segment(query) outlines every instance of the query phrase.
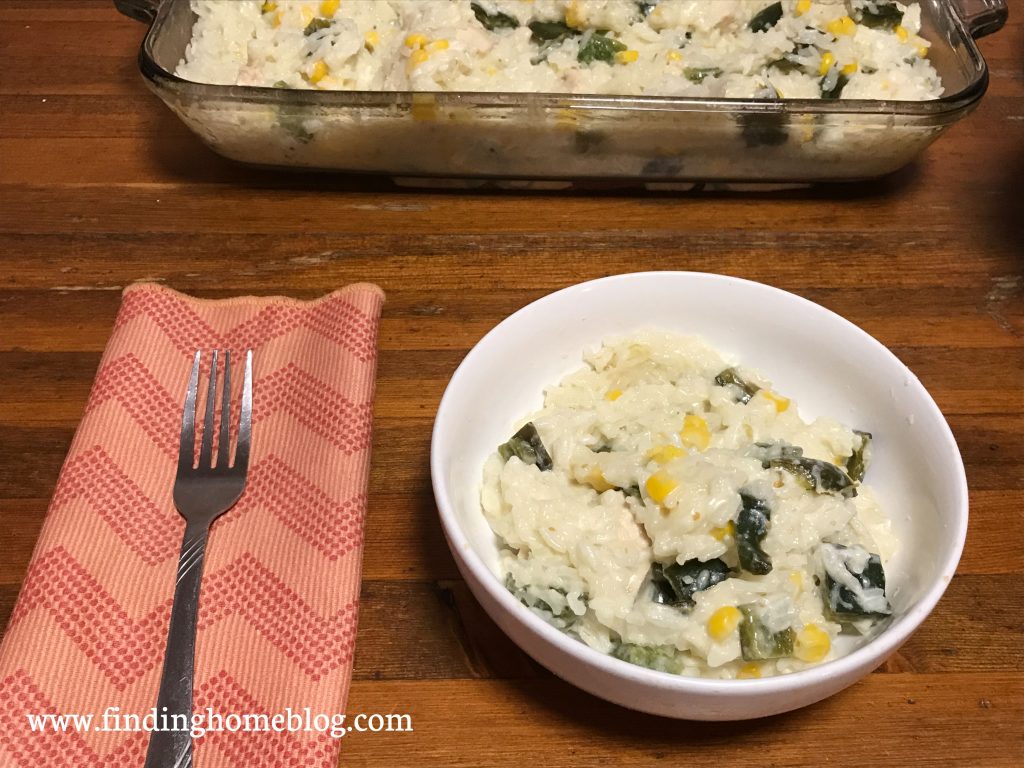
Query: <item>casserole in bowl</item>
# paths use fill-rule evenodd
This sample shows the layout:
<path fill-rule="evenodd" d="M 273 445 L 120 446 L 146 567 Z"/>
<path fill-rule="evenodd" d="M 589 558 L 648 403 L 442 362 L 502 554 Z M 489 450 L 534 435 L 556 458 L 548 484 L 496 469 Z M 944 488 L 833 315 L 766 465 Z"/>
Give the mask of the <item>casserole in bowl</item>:
<path fill-rule="evenodd" d="M 939 600 L 956 571 L 968 524 L 967 484 L 961 456 L 946 420 L 920 381 L 883 345 L 856 326 L 819 305 L 771 286 L 721 275 L 686 272 L 651 272 L 619 275 L 574 285 L 535 301 L 502 321 L 474 346 L 451 378 L 437 412 L 431 446 L 431 477 L 441 523 L 456 564 L 472 592 L 493 620 L 525 651 L 559 677 L 595 695 L 639 711 L 694 720 L 734 720 L 761 717 L 802 707 L 834 694 L 876 668 L 914 632 Z M 505 538 L 494 533 L 487 511 L 486 466 L 495 449 L 509 439 L 524 414 L 536 412 L 555 383 L 580 367 L 581 352 L 595 350 L 608 337 L 629 337 L 647 328 L 695 337 L 771 378 L 775 392 L 790 395 L 804 420 L 830 416 L 874 434 L 869 482 L 890 521 L 898 549 L 887 565 L 885 590 L 893 613 L 867 634 L 845 633 L 835 639 L 841 650 L 823 663 L 762 679 L 720 679 L 694 675 L 714 670 L 645 668 L 636 657 L 611 656 L 584 642 L 583 633 L 567 634 L 509 588 Z M 537 513 L 533 520 L 570 519 L 573 507 L 544 496 L 552 517 Z M 574 557 L 612 551 L 589 543 L 573 547 Z M 595 554 L 595 566 L 602 574 L 615 573 L 610 557 Z M 678 637 L 678 649 L 695 648 L 692 636 Z M 600 498 L 610 508 L 619 503 L 611 490 Z M 721 657 L 713 666 L 722 670 L 730 663 Z M 552 523 L 565 543 L 563 523 Z"/>

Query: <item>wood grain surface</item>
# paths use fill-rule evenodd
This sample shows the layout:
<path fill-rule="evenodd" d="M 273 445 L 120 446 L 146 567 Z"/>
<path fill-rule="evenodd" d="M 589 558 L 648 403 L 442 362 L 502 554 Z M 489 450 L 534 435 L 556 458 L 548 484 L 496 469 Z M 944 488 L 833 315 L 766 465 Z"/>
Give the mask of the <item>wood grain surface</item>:
<path fill-rule="evenodd" d="M 2 0 L 0 18 L 0 626 L 6 625 L 62 462 L 83 407 L 124 286 L 146 278 L 204 297 L 277 293 L 310 298 L 352 281 L 373 280 L 388 293 L 383 320 L 359 638 L 349 712 L 409 712 L 415 733 L 349 737 L 341 753 L 346 766 L 679 765 L 1023 766 L 1024 760 L 1024 165 L 1024 1 L 1012 0 L 1009 26 L 980 43 L 992 70 L 992 85 L 980 108 L 906 170 L 881 182 L 774 194 L 676 195 L 622 192 L 537 194 L 407 191 L 377 179 L 278 174 L 244 169 L 212 155 L 144 88 L 134 58 L 145 28 L 120 16 L 104 0 Z M 631 713 L 569 687 L 527 658 L 485 616 L 460 580 L 440 532 L 429 484 L 428 451 L 432 418 L 446 382 L 466 351 L 503 317 L 538 297 L 581 280 L 644 269 L 700 269 L 758 280 L 795 292 L 850 318 L 886 344 L 919 375 L 948 417 L 963 453 L 971 490 L 971 525 L 960 570 L 931 617 L 902 649 L 875 673 L 832 699 L 804 710 L 752 723 L 688 724 Z"/>

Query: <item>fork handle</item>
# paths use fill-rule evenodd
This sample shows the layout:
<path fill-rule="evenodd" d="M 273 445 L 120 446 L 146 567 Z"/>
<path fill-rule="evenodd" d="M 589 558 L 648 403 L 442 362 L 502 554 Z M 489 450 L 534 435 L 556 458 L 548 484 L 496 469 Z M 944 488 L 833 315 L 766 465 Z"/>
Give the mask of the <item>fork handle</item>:
<path fill-rule="evenodd" d="M 192 739 L 189 730 L 192 718 L 194 662 L 198 604 L 209 525 L 209 521 L 186 523 L 179 560 L 164 661 L 156 707 L 157 726 L 164 726 L 163 716 L 166 712 L 167 726 L 174 725 L 174 715 L 185 715 L 187 730 L 159 730 L 155 727 L 151 735 L 144 768 L 185 768 L 192 765 Z"/>

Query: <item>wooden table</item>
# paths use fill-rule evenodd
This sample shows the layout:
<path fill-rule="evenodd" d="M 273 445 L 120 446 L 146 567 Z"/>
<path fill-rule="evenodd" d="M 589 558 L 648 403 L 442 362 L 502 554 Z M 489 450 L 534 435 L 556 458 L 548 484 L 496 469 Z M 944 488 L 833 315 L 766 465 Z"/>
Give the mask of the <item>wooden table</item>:
<path fill-rule="evenodd" d="M 396 190 L 387 182 L 337 177 L 276 175 L 239 168 L 210 154 L 143 86 L 134 59 L 144 27 L 121 17 L 103 0 L 3 0 L 0 11 L 0 622 L 5 625 L 113 319 L 122 286 L 146 278 L 204 297 L 279 292 L 307 298 L 356 280 L 375 280 L 388 294 L 383 320 L 360 626 L 349 712 L 409 712 L 415 733 L 352 737 L 343 744 L 343 763 L 350 766 L 677 765 L 953 765 L 989 768 L 1024 765 L 1024 263 L 1024 46 L 1023 1 L 1013 0 L 1009 27 L 981 43 L 992 70 L 992 86 L 979 111 L 953 130 L 907 171 L 877 184 L 760 195 L 434 193 Z M 555 678 L 524 655 L 483 615 L 457 574 L 439 528 L 429 483 L 428 450 L 432 418 L 445 384 L 466 351 L 500 319 L 538 297 L 581 280 L 642 269 L 700 269 L 760 280 L 803 295 L 855 321 L 887 345 L 918 374 L 946 413 L 963 452 L 971 489 L 971 526 L 959 572 L 930 619 L 885 666 L 848 690 L 813 708 L 752 723 L 690 724 L 636 714 L 592 698 Z"/>

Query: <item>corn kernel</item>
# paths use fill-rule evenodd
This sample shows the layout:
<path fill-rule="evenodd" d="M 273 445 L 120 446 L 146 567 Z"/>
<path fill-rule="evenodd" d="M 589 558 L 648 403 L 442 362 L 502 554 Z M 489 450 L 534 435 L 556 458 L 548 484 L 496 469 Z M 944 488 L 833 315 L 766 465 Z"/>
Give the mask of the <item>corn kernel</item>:
<path fill-rule="evenodd" d="M 902 42 L 906 42 L 909 38 L 909 33 L 907 29 L 901 25 L 900 25 L 895 28 L 895 32 L 898 38 Z"/>
<path fill-rule="evenodd" d="M 277 11 L 274 16 L 271 22 L 272 28 L 279 28 L 282 22 L 283 15 L 281 11 Z"/>
<path fill-rule="evenodd" d="M 803 575 L 798 571 L 791 571 L 788 576 L 788 579 L 793 586 L 798 590 L 802 590 L 804 585 Z"/>
<path fill-rule="evenodd" d="M 646 480 L 645 485 L 648 494 L 652 500 L 661 505 L 669 495 L 679 487 L 679 483 L 668 473 L 659 470 L 653 474 Z"/>
<path fill-rule="evenodd" d="M 277 3 L 270 0 L 268 0 L 262 4 L 261 8 L 261 12 L 265 14 L 273 12 L 277 10 Z"/>
<path fill-rule="evenodd" d="M 683 427 L 680 433 L 680 437 L 683 443 L 701 451 L 706 450 L 710 443 L 710 431 L 706 421 L 701 417 L 694 414 L 689 414 L 684 418 Z"/>
<path fill-rule="evenodd" d="M 803 661 L 814 663 L 819 662 L 825 658 L 829 652 L 831 644 L 829 634 L 815 624 L 805 625 L 797 634 L 794 645 L 794 656 Z"/>
<path fill-rule="evenodd" d="M 790 406 L 791 402 L 788 398 L 782 397 L 769 390 L 763 389 L 759 392 L 774 405 L 777 413 L 785 412 Z M 844 68 L 843 72 L 846 72 L 846 68 Z"/>
<path fill-rule="evenodd" d="M 849 64 L 845 66 L 841 70 L 844 75 L 851 76 L 859 71 L 859 65 L 855 62 Z M 788 408 L 789 402 L 787 399 L 785 408 Z"/>
<path fill-rule="evenodd" d="M 731 606 L 724 606 L 713 613 L 708 621 L 708 632 L 711 637 L 717 641 L 723 641 L 733 633 L 739 624 L 742 615 L 738 608 Z"/>
<path fill-rule="evenodd" d="M 719 541 L 723 541 L 727 537 L 731 537 L 735 535 L 735 525 L 733 521 L 729 521 L 724 527 L 713 527 L 709 532 L 712 537 Z"/>
<path fill-rule="evenodd" d="M 449 48 L 449 41 L 446 39 L 438 39 L 431 43 L 427 46 L 429 50 L 433 51 L 437 51 L 444 50 Z"/>
<path fill-rule="evenodd" d="M 380 42 L 380 37 L 377 31 L 371 30 L 365 34 L 365 44 L 368 49 L 372 51 Z"/>
<path fill-rule="evenodd" d="M 925 45 L 920 45 L 916 48 L 918 55 L 922 58 L 927 58 L 929 54 L 929 46 Z"/>
<path fill-rule="evenodd" d="M 317 84 L 327 76 L 329 72 L 329 68 L 324 61 L 320 60 L 315 63 L 307 78 L 310 83 Z"/>
<path fill-rule="evenodd" d="M 591 468 L 586 477 L 586 483 L 599 493 L 602 493 L 615 487 L 615 486 L 607 481 L 600 467 L 595 466 Z"/>
<path fill-rule="evenodd" d="M 647 454 L 647 458 L 661 465 L 665 464 L 675 459 L 687 455 L 684 449 L 674 445 L 666 444 L 651 449 Z"/>
<path fill-rule="evenodd" d="M 303 26 L 308 26 L 310 22 L 312 22 L 315 16 L 312 10 L 309 6 L 303 6 L 301 9 L 301 15 Z"/>
<path fill-rule="evenodd" d="M 337 11 L 340 5 L 340 0 L 323 0 L 320 4 L 320 15 L 325 18 L 332 18 Z"/>
<path fill-rule="evenodd" d="M 425 35 L 416 33 L 417 34 L 411 34 L 406 37 L 404 41 L 405 46 L 411 48 L 421 48 L 426 45 L 427 39 Z"/>
<path fill-rule="evenodd" d="M 811 0 L 798 0 L 795 8 L 795 12 L 797 16 L 801 16 L 809 11 L 812 5 Z"/>
<path fill-rule="evenodd" d="M 409 58 L 408 67 L 410 70 L 415 68 L 428 60 L 431 54 L 425 50 L 419 49 L 412 52 Z"/>
<path fill-rule="evenodd" d="M 755 663 L 749 663 L 741 667 L 737 674 L 737 679 L 755 679 L 761 677 L 761 672 L 759 666 Z"/>
<path fill-rule="evenodd" d="M 678 62 L 683 60 L 683 56 L 680 52 L 675 50 L 672 50 L 667 53 L 668 60 Z"/>
<path fill-rule="evenodd" d="M 855 35 L 857 26 L 856 23 L 851 17 L 847 15 L 834 20 L 826 25 L 827 31 L 835 37 Z"/>
<path fill-rule="evenodd" d="M 579 9 L 577 4 L 577 0 L 572 0 L 572 1 L 565 11 L 565 22 L 569 27 L 578 28 L 582 28 L 584 24 L 579 15 Z"/>
<path fill-rule="evenodd" d="M 828 74 L 835 62 L 835 55 L 827 50 L 822 56 L 819 70 L 819 74 L 823 76 Z"/>
<path fill-rule="evenodd" d="M 633 63 L 637 61 L 639 57 L 639 52 L 635 50 L 627 50 L 625 51 L 621 51 L 615 54 L 615 58 L 618 63 L 623 64 Z"/>
<path fill-rule="evenodd" d="M 609 401 L 614 401 L 620 398 L 623 394 L 622 390 L 618 389 L 612 389 L 605 393 L 605 399 Z"/>

